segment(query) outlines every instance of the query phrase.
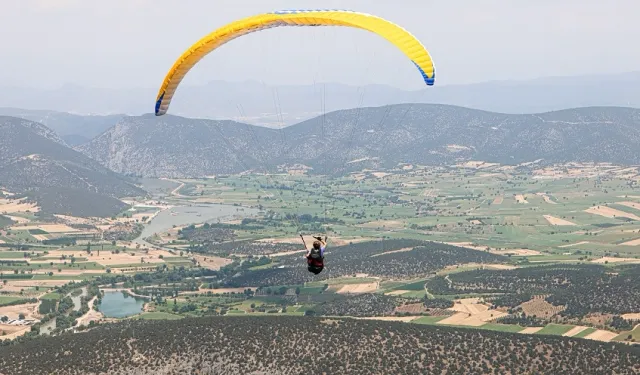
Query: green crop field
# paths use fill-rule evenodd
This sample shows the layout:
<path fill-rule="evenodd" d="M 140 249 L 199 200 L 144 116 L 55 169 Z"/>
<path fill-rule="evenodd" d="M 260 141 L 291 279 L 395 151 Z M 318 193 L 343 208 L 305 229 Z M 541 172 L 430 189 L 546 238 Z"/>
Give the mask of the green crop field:
<path fill-rule="evenodd" d="M 483 329 L 502 332 L 509 332 L 516 333 L 521 331 L 525 328 L 517 325 L 498 324 L 488 323 L 481 326 L 482 330 Z"/>
<path fill-rule="evenodd" d="M 553 335 L 562 335 L 567 332 L 574 328 L 574 326 L 570 325 L 549 324 L 542 329 L 537 332 L 536 333 L 536 334 Z"/>
<path fill-rule="evenodd" d="M 573 336 L 573 337 L 578 338 L 583 338 L 587 336 L 596 331 L 596 329 L 591 327 L 584 330 Z"/>
<path fill-rule="evenodd" d="M 393 290 L 400 290 L 419 291 L 424 292 L 426 280 L 420 280 L 418 281 L 406 284 L 401 284 L 391 289 Z"/>
<path fill-rule="evenodd" d="M 24 257 L 25 253 L 29 256 L 30 252 L 18 251 L 0 251 L 0 262 L 4 259 L 22 259 L 26 258 Z"/>
<path fill-rule="evenodd" d="M 58 293 L 53 292 L 49 293 L 40 298 L 43 299 L 56 300 L 60 300 L 62 297 L 63 296 Z"/>
<path fill-rule="evenodd" d="M 2 228 L 10 226 L 13 222 L 10 218 L 3 215 L 0 215 L 0 228 Z"/>
<path fill-rule="evenodd" d="M 628 340 L 634 342 L 640 342 L 640 325 L 638 325 L 631 331 L 624 332 L 619 335 L 612 340 L 616 341 L 621 341 Z"/>
<path fill-rule="evenodd" d="M 176 320 L 184 318 L 182 316 L 168 313 L 160 312 L 146 312 L 135 316 L 135 318 L 139 319 L 148 320 Z"/>
<path fill-rule="evenodd" d="M 0 296 L 0 306 L 3 306 L 16 303 L 17 302 L 25 300 L 25 299 L 20 297 L 4 296 Z"/>

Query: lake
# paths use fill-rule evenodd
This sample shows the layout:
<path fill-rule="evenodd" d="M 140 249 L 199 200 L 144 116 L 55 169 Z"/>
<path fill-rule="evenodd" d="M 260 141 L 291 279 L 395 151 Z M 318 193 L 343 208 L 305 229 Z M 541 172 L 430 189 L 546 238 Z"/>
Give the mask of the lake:
<path fill-rule="evenodd" d="M 121 318 L 135 315 L 142 312 L 145 301 L 145 299 L 131 296 L 124 292 L 116 291 L 118 292 L 105 292 L 101 302 L 97 309 L 103 313 L 105 317 L 112 318 Z"/>

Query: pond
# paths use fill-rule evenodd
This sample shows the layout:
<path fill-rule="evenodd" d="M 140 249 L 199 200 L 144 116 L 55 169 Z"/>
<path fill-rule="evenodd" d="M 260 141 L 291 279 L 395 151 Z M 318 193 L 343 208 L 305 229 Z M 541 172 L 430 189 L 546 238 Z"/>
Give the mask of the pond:
<path fill-rule="evenodd" d="M 121 318 L 135 315 L 141 313 L 146 299 L 134 297 L 125 292 L 115 291 L 117 292 L 105 292 L 101 302 L 97 309 L 103 313 L 105 317 L 112 318 Z"/>

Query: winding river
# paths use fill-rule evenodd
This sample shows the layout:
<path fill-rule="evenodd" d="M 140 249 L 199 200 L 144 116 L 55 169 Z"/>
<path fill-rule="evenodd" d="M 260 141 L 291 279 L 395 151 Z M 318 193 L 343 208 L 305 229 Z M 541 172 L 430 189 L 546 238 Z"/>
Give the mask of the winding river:
<path fill-rule="evenodd" d="M 260 210 L 230 205 L 214 204 L 201 204 L 190 206 L 178 206 L 167 209 L 160 212 L 146 225 L 140 236 L 136 238 L 133 242 L 148 247 L 156 247 L 143 239 L 151 236 L 156 233 L 164 232 L 170 229 L 174 226 L 180 226 L 207 222 L 212 223 L 220 221 L 252 216 L 257 214 Z"/>

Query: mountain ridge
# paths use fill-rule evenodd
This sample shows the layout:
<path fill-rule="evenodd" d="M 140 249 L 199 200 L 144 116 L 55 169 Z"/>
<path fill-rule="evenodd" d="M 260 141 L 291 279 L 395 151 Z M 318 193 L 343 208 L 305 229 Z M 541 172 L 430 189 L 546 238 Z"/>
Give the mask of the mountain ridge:
<path fill-rule="evenodd" d="M 624 164 L 640 164 L 640 156 L 633 152 L 640 147 L 640 110 L 632 108 L 599 106 L 517 115 L 492 112 L 448 105 L 414 103 L 336 111 L 278 130 L 223 120 L 192 119 L 170 115 L 156 117 L 151 114 L 137 117 L 125 117 L 115 126 L 85 145 L 75 148 L 117 172 L 148 177 L 196 177 L 224 173 L 237 173 L 253 169 L 274 171 L 281 164 L 303 164 L 313 168 L 315 173 L 345 173 L 366 168 L 391 168 L 403 163 L 445 165 L 471 159 L 506 164 L 515 164 L 540 159 L 550 162 L 591 161 Z"/>
<path fill-rule="evenodd" d="M 0 108 L 0 116 L 7 116 L 21 118 L 41 124 L 54 131 L 67 145 L 74 146 L 88 142 L 89 140 L 102 133 L 115 124 L 119 118 L 125 115 L 119 114 L 102 116 L 98 115 L 92 115 L 88 116 L 50 110 L 42 110 L 15 108 L 6 108 Z"/>
<path fill-rule="evenodd" d="M 52 131 L 41 124 L 23 119 L 4 116 L 0 116 L 0 131 L 4 135 L 0 140 L 0 180 L 3 187 L 13 193 L 28 197 L 38 203 L 44 213 L 69 214 L 76 216 L 111 216 L 129 207 L 118 199 L 118 197 L 147 195 L 144 191 L 114 172 L 105 168 L 97 162 L 68 147 Z"/>

